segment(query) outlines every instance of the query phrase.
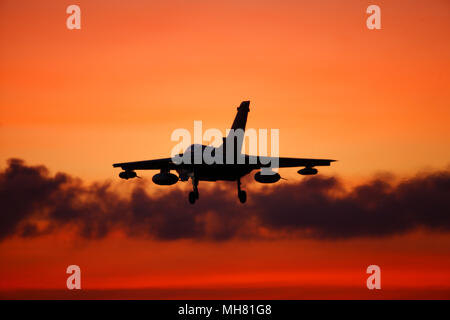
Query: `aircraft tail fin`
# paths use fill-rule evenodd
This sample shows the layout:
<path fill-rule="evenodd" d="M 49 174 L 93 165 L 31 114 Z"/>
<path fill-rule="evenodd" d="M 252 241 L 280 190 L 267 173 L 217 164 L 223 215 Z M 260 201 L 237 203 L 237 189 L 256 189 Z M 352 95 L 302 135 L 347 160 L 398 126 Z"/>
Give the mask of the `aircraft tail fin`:
<path fill-rule="evenodd" d="M 243 101 L 237 109 L 238 111 L 235 118 L 231 128 L 232 129 L 234 130 L 241 129 L 245 131 L 246 124 L 249 110 L 250 101 Z"/>
<path fill-rule="evenodd" d="M 234 142 L 235 155 L 241 152 L 244 136 L 245 129 L 249 110 L 250 101 L 243 101 L 237 109 L 237 113 L 231 127 L 231 130 L 226 138 L 222 139 L 224 140 L 221 148 L 224 148 L 227 144 L 231 145 Z"/>

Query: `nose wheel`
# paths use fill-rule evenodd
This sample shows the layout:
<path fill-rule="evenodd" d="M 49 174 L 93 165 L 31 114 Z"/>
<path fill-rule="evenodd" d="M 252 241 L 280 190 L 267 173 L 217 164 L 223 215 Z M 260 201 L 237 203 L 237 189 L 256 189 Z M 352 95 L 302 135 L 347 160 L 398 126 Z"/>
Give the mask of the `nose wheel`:
<path fill-rule="evenodd" d="M 246 191 L 242 190 L 241 189 L 241 184 L 240 179 L 237 179 L 238 195 L 238 197 L 241 203 L 245 203 L 247 199 L 247 196 Z"/>
<path fill-rule="evenodd" d="M 198 181 L 194 176 L 192 179 L 193 187 L 193 191 L 190 192 L 188 198 L 190 204 L 194 204 L 196 200 L 200 199 L 199 198 L 198 185 Z"/>

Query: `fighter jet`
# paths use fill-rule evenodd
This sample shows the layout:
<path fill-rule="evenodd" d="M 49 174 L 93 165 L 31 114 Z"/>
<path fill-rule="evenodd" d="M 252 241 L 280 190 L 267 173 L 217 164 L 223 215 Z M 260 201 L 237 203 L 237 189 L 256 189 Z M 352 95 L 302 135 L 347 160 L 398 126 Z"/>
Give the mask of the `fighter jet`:
<path fill-rule="evenodd" d="M 304 167 L 297 172 L 301 175 L 314 175 L 318 173 L 317 166 L 328 166 L 336 160 L 326 159 L 317 159 L 258 156 L 242 154 L 242 148 L 246 124 L 249 111 L 250 101 L 243 101 L 237 109 L 237 113 L 229 133 L 223 140 L 222 146 L 217 147 L 195 144 L 189 146 L 184 153 L 168 158 L 120 163 L 115 163 L 112 167 L 120 167 L 123 171 L 119 173 L 119 177 L 126 180 L 138 177 L 135 170 L 161 170 L 153 176 L 152 181 L 158 185 L 172 185 L 180 181 L 187 181 L 191 179 L 193 188 L 188 197 L 189 203 L 194 204 L 199 198 L 198 181 L 237 181 L 237 194 L 241 203 L 246 203 L 247 193 L 241 189 L 241 178 L 254 170 L 258 170 L 253 177 L 258 183 L 277 183 L 281 178 L 280 174 L 270 169 L 277 168 Z M 206 161 L 202 156 L 206 153 L 214 157 L 215 161 Z M 175 171 L 178 175 L 170 172 Z"/>

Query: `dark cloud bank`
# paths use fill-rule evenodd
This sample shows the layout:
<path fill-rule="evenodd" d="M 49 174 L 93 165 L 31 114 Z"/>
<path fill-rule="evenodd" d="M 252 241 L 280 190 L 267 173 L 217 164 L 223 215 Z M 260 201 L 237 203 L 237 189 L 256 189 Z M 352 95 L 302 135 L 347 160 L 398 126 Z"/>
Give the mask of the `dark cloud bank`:
<path fill-rule="evenodd" d="M 20 159 L 11 159 L 5 169 L 0 172 L 0 241 L 12 236 L 31 237 L 62 230 L 74 230 L 83 238 L 102 238 L 112 231 L 120 230 L 130 236 L 148 237 L 163 240 L 186 239 L 225 240 L 236 237 L 299 236 L 326 239 L 387 236 L 420 229 L 443 232 L 450 232 L 450 170 L 440 171 L 415 176 L 396 185 L 385 178 L 378 178 L 346 191 L 340 180 L 333 177 L 318 176 L 300 179 L 297 183 L 280 183 L 249 192 L 249 201 L 244 206 L 237 201 L 235 188 L 225 189 L 217 187 L 200 189 L 200 200 L 193 206 L 187 202 L 187 193 L 176 188 L 166 188 L 156 195 L 150 195 L 142 183 L 137 183 L 129 197 L 122 194 L 109 183 L 97 183 L 87 186 L 80 180 L 63 173 L 51 175 L 44 166 L 28 166 Z"/>

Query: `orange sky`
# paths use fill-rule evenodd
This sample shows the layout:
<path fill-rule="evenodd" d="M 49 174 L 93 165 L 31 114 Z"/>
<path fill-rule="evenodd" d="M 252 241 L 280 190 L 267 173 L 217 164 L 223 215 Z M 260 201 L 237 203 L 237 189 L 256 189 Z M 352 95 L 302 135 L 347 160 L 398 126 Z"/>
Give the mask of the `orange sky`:
<path fill-rule="evenodd" d="M 450 157 L 450 18 L 449 1 L 296 1 L 292 0 L 162 1 L 18 1 L 0 0 L 0 167 L 11 157 L 24 158 L 29 164 L 45 164 L 52 172 L 64 171 L 87 181 L 117 179 L 117 171 L 110 166 L 115 162 L 167 157 L 175 143 L 170 141 L 171 132 L 177 128 L 193 129 L 193 120 L 203 120 L 203 128 L 218 128 L 224 131 L 230 126 L 240 100 L 251 100 L 248 128 L 280 128 L 280 152 L 281 156 L 333 158 L 341 161 L 321 172 L 342 177 L 351 183 L 380 172 L 389 171 L 401 177 L 426 169 L 440 169 L 448 166 Z M 221 244 L 175 241 L 170 243 L 112 237 L 99 241 L 64 239 L 59 234 L 32 240 L 14 239 L 0 243 L 0 289 L 29 288 L 65 288 L 65 265 L 77 263 L 85 267 L 85 288 L 187 287 L 212 285 L 241 287 L 262 285 L 351 286 L 365 285 L 365 268 L 373 262 L 386 266 L 386 284 L 395 287 L 450 287 L 449 236 L 419 233 L 390 239 L 362 239 L 334 243 L 309 240 L 255 242 L 233 241 Z M 366 9 L 369 4 L 379 4 L 382 15 L 382 30 L 371 31 L 366 28 Z M 74 2 L 81 6 L 82 30 L 66 29 L 66 7 Z M 281 175 L 300 180 L 294 170 L 285 169 Z M 141 173 L 148 180 L 152 173 Z"/>
<path fill-rule="evenodd" d="M 433 235 L 416 233 L 408 236 L 399 236 L 378 240 L 315 241 L 309 240 L 252 241 L 232 241 L 214 244 L 192 241 L 157 242 L 148 240 L 128 239 L 118 236 L 111 236 L 103 240 L 92 241 L 65 239 L 61 235 L 28 240 L 8 240 L 0 245 L 3 263 L 0 267 L 1 274 L 0 293 L 8 289 L 65 289 L 65 281 L 67 276 L 64 272 L 67 266 L 76 262 L 82 269 L 82 288 L 86 290 L 159 289 L 186 291 L 193 289 L 211 290 L 225 290 L 218 298 L 245 297 L 309 298 L 306 293 L 314 294 L 313 298 L 341 297 L 350 288 L 347 298 L 388 298 L 400 291 L 396 298 L 424 298 L 436 292 L 442 291 L 437 297 L 449 299 L 450 271 L 450 239 L 448 235 Z M 367 266 L 375 263 L 382 268 L 382 290 L 378 292 L 365 289 Z M 257 297 L 239 291 L 250 288 L 258 288 L 263 291 Z M 232 297 L 226 294 L 231 288 L 237 290 Z M 199 293 L 200 297 L 207 298 L 207 293 Z M 180 297 L 190 298 L 187 293 Z M 316 287 L 316 293 L 310 289 Z M 173 292 L 169 297 L 176 297 Z"/>

